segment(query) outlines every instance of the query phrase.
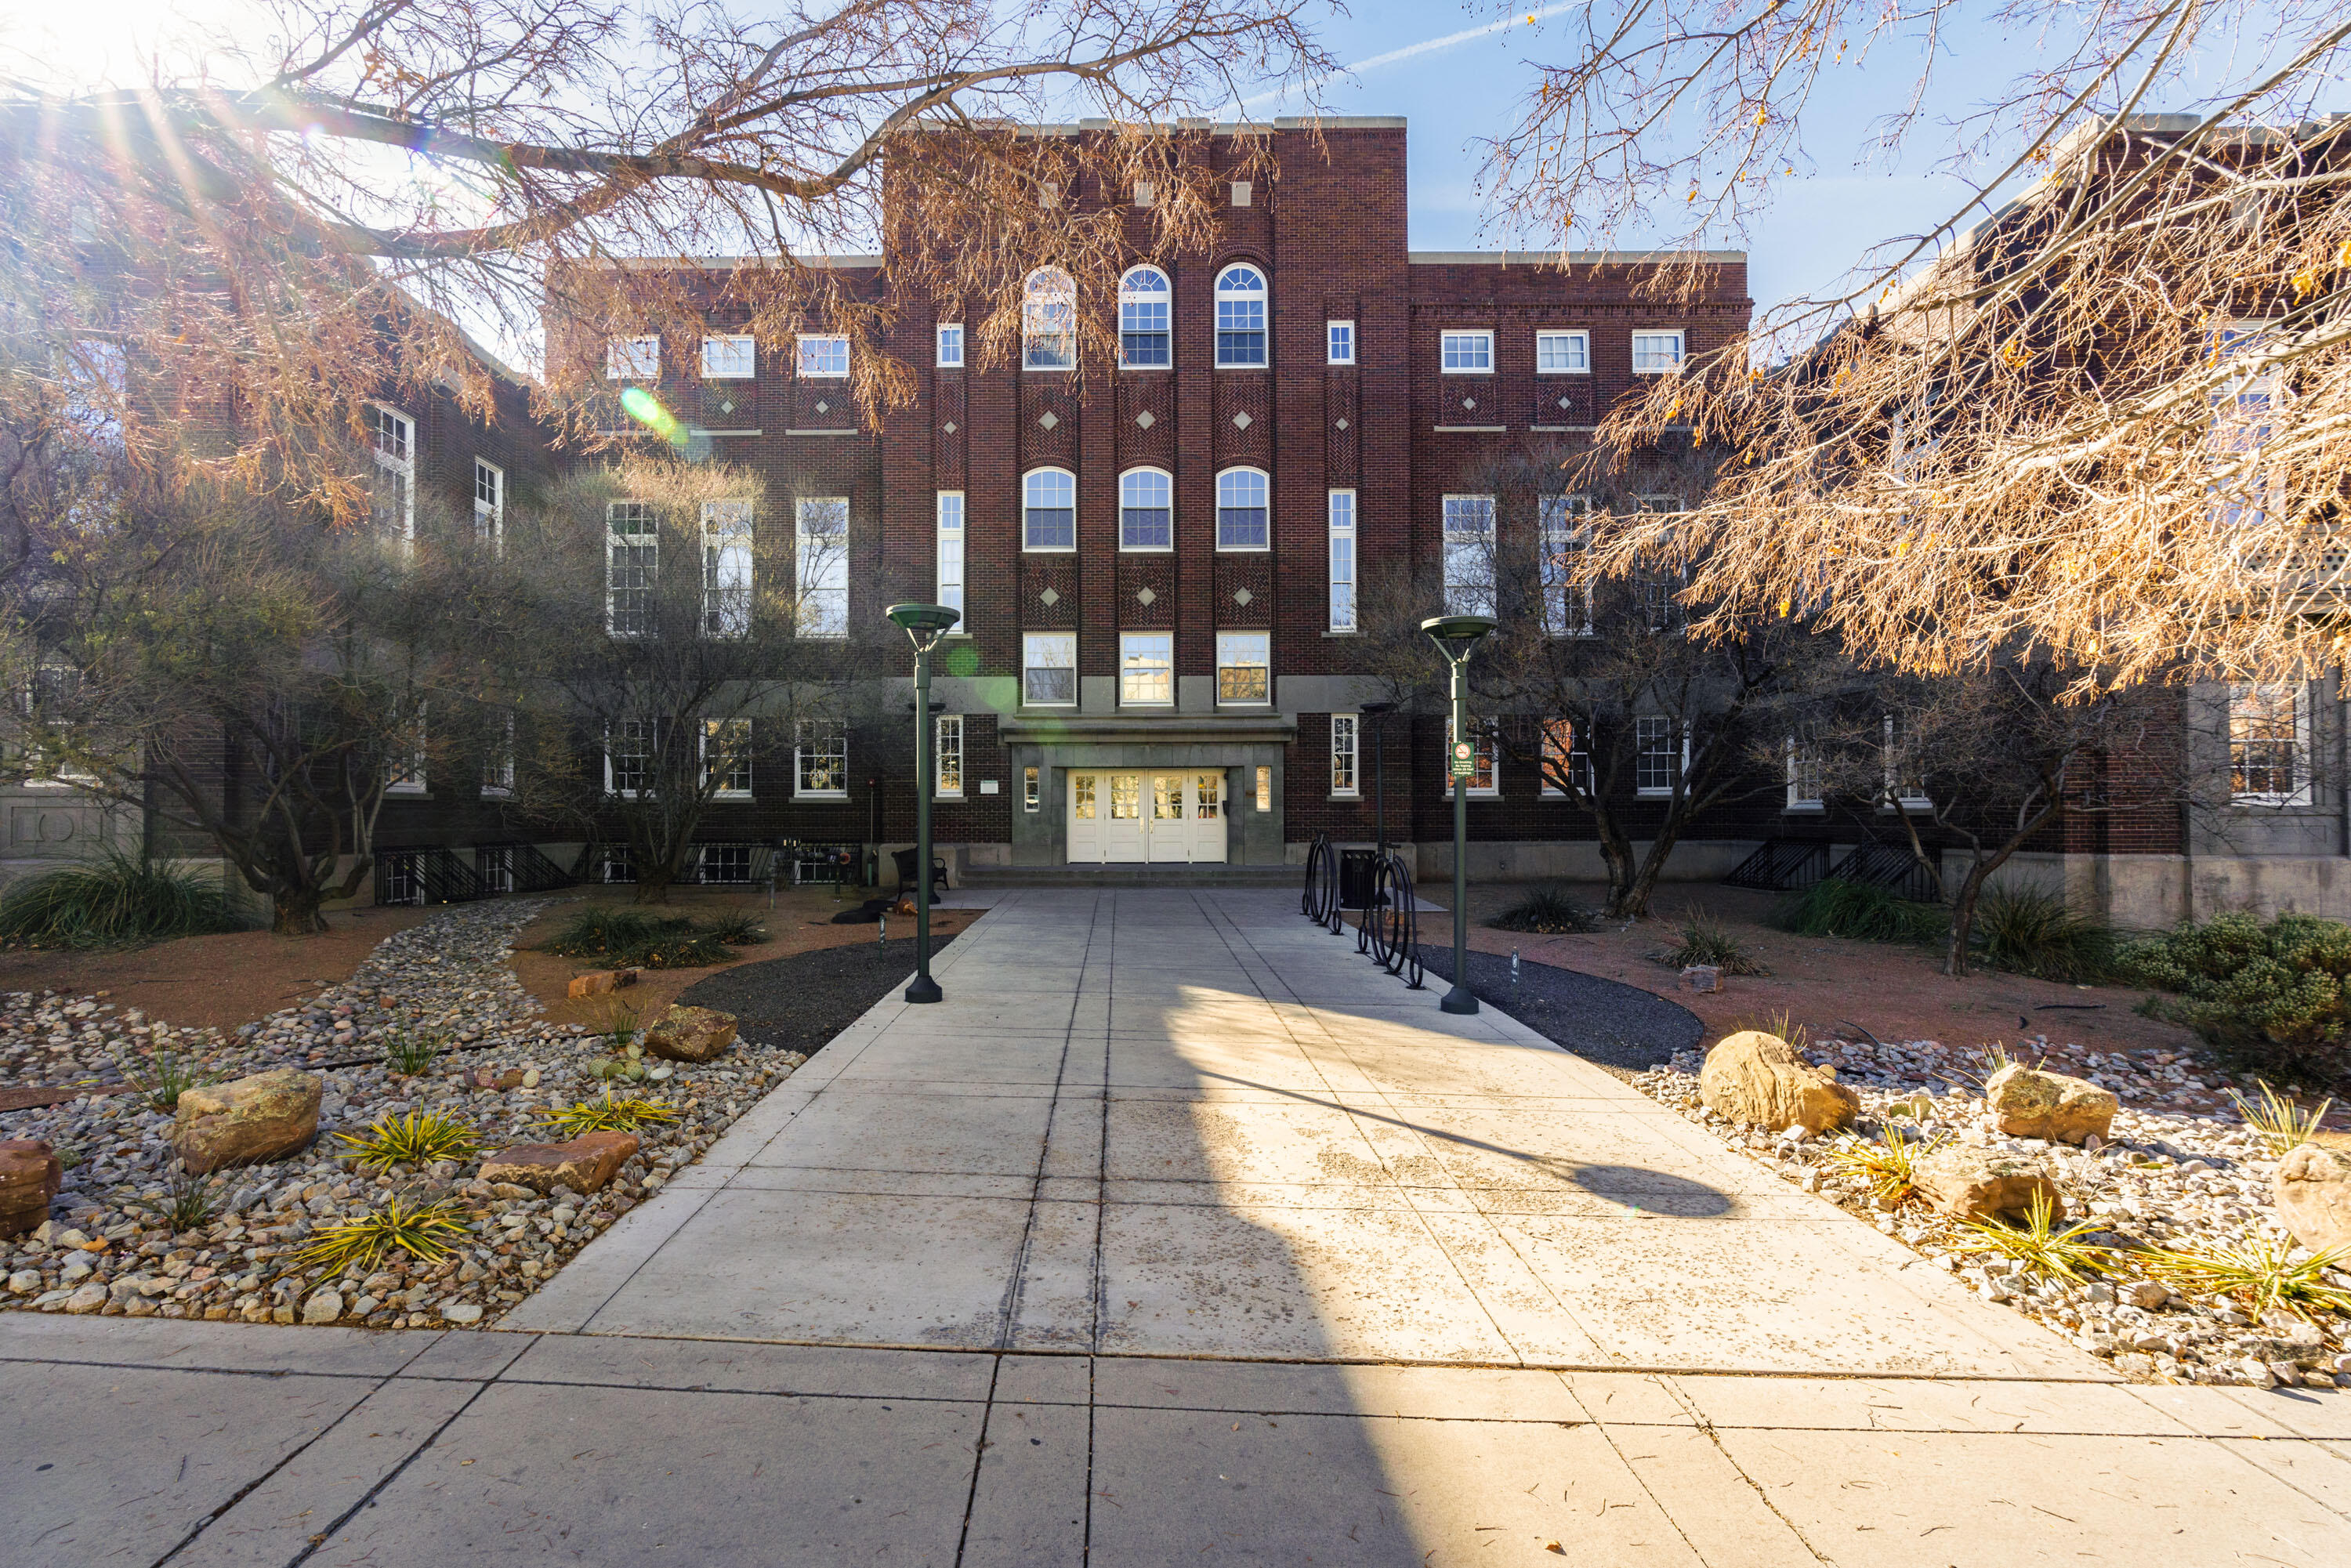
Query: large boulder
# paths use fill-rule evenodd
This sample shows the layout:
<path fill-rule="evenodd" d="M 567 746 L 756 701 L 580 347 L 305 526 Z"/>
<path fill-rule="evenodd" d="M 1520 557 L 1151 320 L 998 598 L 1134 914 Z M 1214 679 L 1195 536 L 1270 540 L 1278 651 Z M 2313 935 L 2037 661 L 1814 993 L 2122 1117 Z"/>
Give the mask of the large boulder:
<path fill-rule="evenodd" d="M 2065 1213 L 2063 1191 L 2031 1157 L 1964 1145 L 1941 1147 L 1914 1163 L 1912 1184 L 1938 1212 L 1959 1218 L 1982 1221 L 2023 1219 L 2029 1216 L 2035 1194 L 2046 1198 L 2053 1219 Z"/>
<path fill-rule="evenodd" d="M 516 1145 L 489 1156 L 481 1168 L 481 1180 L 492 1183 L 508 1183 L 545 1196 L 559 1186 L 584 1195 L 602 1188 L 641 1146 L 634 1134 L 598 1130 L 564 1143 Z"/>
<path fill-rule="evenodd" d="M 2090 1136 L 2106 1139 L 2119 1102 L 2114 1093 L 2079 1078 L 2011 1063 L 2000 1069 L 1985 1081 L 1985 1097 L 2003 1135 L 2081 1145 Z"/>
<path fill-rule="evenodd" d="M 645 1051 L 653 1056 L 695 1063 L 707 1062 L 721 1054 L 737 1037 L 737 1020 L 734 1015 L 699 1007 L 672 1006 L 646 1030 L 643 1041 Z"/>
<path fill-rule="evenodd" d="M 1784 1040 L 1768 1033 L 1750 1030 L 1728 1036 L 1708 1053 L 1699 1075 L 1701 1099 L 1711 1111 L 1735 1123 L 1765 1126 L 1778 1132 L 1798 1124 L 1815 1134 L 1845 1125 L 1857 1113 L 1861 1103 L 1855 1092 L 1835 1082 L 1833 1071 L 1808 1065 Z"/>
<path fill-rule="evenodd" d="M 2290 1150 L 2280 1162 L 2272 1185 L 2275 1207 L 2295 1239 L 2314 1253 L 2337 1252 L 2345 1267 L 2351 1267 L 2351 1155 L 2307 1142 Z"/>
<path fill-rule="evenodd" d="M 48 1210 L 61 1186 L 62 1166 L 48 1142 L 38 1139 L 0 1140 L 0 1238 L 12 1238 L 37 1228 L 48 1218 Z"/>
<path fill-rule="evenodd" d="M 277 1159 L 308 1147 L 317 1132 L 323 1082 L 313 1074 L 284 1068 L 226 1082 L 187 1089 L 179 1097 L 171 1138 L 187 1172 L 197 1174 Z"/>

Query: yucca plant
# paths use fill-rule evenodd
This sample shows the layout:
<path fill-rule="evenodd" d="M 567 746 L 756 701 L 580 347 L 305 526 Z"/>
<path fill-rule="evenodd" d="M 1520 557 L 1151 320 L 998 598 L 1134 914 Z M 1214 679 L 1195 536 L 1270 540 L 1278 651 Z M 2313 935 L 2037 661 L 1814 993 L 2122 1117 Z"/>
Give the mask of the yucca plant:
<path fill-rule="evenodd" d="M 447 1255 L 454 1241 L 467 1234 L 466 1212 L 454 1201 L 445 1200 L 420 1207 L 407 1207 L 396 1195 L 365 1217 L 324 1226 L 293 1257 L 297 1268 L 321 1266 L 347 1274 L 371 1270 L 391 1251 L 399 1250 L 420 1261 L 434 1262 Z"/>
<path fill-rule="evenodd" d="M 422 1166 L 442 1159 L 465 1160 L 473 1156 L 477 1147 L 473 1128 L 438 1112 L 413 1113 L 398 1120 L 381 1118 L 361 1134 L 338 1134 L 338 1139 L 348 1146 L 360 1166 L 379 1168 L 403 1164 Z"/>
<path fill-rule="evenodd" d="M 2281 1093 L 2264 1080 L 2257 1082 L 2259 1101 L 2249 1101 L 2232 1088 L 2228 1093 L 2247 1125 L 2272 1155 L 2282 1155 L 2309 1140 L 2335 1103 L 2329 1097 L 2314 1111 L 2304 1109 L 2290 1097 Z"/>
<path fill-rule="evenodd" d="M 1662 962 L 1677 968 L 1698 965 L 1718 967 L 1724 975 L 1763 975 L 1770 971 L 1751 956 L 1739 940 L 1701 909 L 1692 909 L 1679 926 L 1679 942 L 1657 956 Z"/>
<path fill-rule="evenodd" d="M 402 1076 L 420 1076 L 429 1072 L 446 1046 L 445 1038 L 433 1031 L 400 1030 L 392 1034 L 385 1045 L 385 1064 L 392 1073 Z"/>
<path fill-rule="evenodd" d="M 118 1064 L 125 1079 L 152 1109 L 167 1113 L 175 1113 L 181 1095 L 190 1089 L 222 1081 L 224 1074 L 205 1068 L 199 1059 L 187 1057 L 163 1047 L 148 1051 L 143 1063 L 135 1058 L 117 1057 Z"/>
<path fill-rule="evenodd" d="M 1490 924 L 1494 928 L 1548 935 L 1589 933 L 1600 928 L 1598 914 L 1575 901 L 1562 888 L 1545 886 L 1531 889 L 1520 902 L 1496 915 Z"/>
<path fill-rule="evenodd" d="M 1995 1221 L 1964 1219 L 1957 1250 L 1969 1253 L 1996 1253 L 2011 1259 L 2037 1274 L 2085 1284 L 2091 1276 L 2103 1274 L 2113 1258 L 2112 1249 L 2081 1239 L 2099 1228 L 2087 1221 L 2075 1222 L 2058 1229 L 2054 1222 L 2053 1207 L 2044 1193 L 2034 1194 L 2023 1226 L 2010 1226 Z"/>
<path fill-rule="evenodd" d="M 2257 1317 L 2278 1306 L 2309 1319 L 2321 1312 L 2351 1313 L 2351 1291 L 2327 1282 L 2325 1272 L 2351 1265 L 2351 1258 L 2337 1250 L 2295 1260 L 2293 1240 L 2256 1235 L 2239 1244 L 2220 1243 L 2187 1250 L 2154 1249 L 2137 1254 L 2139 1262 L 2156 1278 L 2184 1293 L 2232 1297 L 2245 1303 Z"/>
<path fill-rule="evenodd" d="M 1884 1143 L 1861 1141 L 1830 1151 L 1829 1161 L 1844 1170 L 1866 1178 L 1872 1197 L 1884 1207 L 1896 1207 L 1915 1195 L 1915 1169 L 1917 1163 L 1935 1152 L 1946 1140 L 1939 1135 L 1925 1139 L 1906 1138 L 1899 1128 L 1889 1124 L 1884 1128 Z"/>
<path fill-rule="evenodd" d="M 189 1231 L 210 1223 L 220 1208 L 224 1194 L 217 1175 L 194 1175 L 180 1166 L 168 1179 L 161 1193 L 126 1200 L 123 1207 L 164 1224 L 173 1232 Z"/>
<path fill-rule="evenodd" d="M 544 1113 L 539 1119 L 540 1124 L 560 1131 L 567 1139 L 591 1131 L 634 1131 L 643 1125 L 676 1122 L 678 1113 L 664 1102 L 636 1097 L 617 1097 L 609 1092 L 599 1099 L 581 1102 L 562 1110 Z"/>

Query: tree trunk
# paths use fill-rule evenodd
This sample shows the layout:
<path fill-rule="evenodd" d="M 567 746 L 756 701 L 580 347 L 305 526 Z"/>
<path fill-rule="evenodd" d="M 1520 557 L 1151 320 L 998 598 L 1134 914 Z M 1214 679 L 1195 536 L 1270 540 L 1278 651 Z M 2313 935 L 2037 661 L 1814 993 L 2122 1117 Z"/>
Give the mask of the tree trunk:
<path fill-rule="evenodd" d="M 1604 811 L 1594 813 L 1595 827 L 1609 882 L 1609 896 L 1606 912 L 1610 918 L 1633 918 L 1644 913 L 1643 907 L 1632 906 L 1635 883 L 1635 870 L 1630 842 L 1617 828 L 1612 817 Z"/>
<path fill-rule="evenodd" d="M 272 889 L 273 934 L 286 936 L 308 936 L 325 932 L 328 926 L 321 912 L 323 891 L 311 884 L 291 885 L 281 883 Z"/>
<path fill-rule="evenodd" d="M 1953 901 L 1951 923 L 1946 958 L 1946 975 L 1956 979 L 1970 973 L 1969 955 L 1972 924 L 1984 883 L 1994 865 L 1979 857 L 1972 861 Z"/>

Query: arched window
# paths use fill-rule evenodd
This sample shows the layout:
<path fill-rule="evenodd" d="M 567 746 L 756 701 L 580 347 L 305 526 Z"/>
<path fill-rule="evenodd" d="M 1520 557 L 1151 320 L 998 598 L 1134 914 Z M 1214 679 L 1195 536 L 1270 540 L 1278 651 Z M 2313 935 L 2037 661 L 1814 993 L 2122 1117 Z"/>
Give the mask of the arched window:
<path fill-rule="evenodd" d="M 1030 370 L 1064 370 L 1074 366 L 1076 325 L 1076 289 L 1071 276 L 1059 268 L 1044 267 L 1030 274 L 1025 285 L 1023 306 L 1023 366 Z"/>
<path fill-rule="evenodd" d="M 1217 475 L 1217 547 L 1219 550 L 1262 550 L 1269 548 L 1269 479 L 1263 471 L 1253 468 L 1230 468 Z"/>
<path fill-rule="evenodd" d="M 1268 363 L 1268 289 L 1264 275 L 1253 266 L 1237 264 L 1223 270 L 1216 285 L 1217 361 L 1217 366 L 1262 367 Z"/>
<path fill-rule="evenodd" d="M 1074 476 L 1070 472 L 1057 467 L 1030 470 L 1024 482 L 1023 549 L 1029 550 L 1072 550 L 1075 547 Z"/>
<path fill-rule="evenodd" d="M 1170 322 L 1172 293 L 1166 275 L 1153 267 L 1140 267 L 1131 269 L 1122 280 L 1120 295 L 1121 363 L 1126 367 L 1165 367 L 1171 363 Z"/>
<path fill-rule="evenodd" d="M 1156 468 L 1137 468 L 1127 471 L 1121 479 L 1121 549 L 1126 550 L 1165 550 L 1172 548 L 1172 476 Z"/>

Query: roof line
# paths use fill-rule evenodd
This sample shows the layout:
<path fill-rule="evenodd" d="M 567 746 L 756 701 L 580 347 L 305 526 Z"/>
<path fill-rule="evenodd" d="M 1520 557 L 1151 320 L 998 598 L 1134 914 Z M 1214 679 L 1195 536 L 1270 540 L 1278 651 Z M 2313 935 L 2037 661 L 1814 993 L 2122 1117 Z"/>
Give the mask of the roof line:
<path fill-rule="evenodd" d="M 1679 250 L 1531 251 L 1411 251 L 1406 254 L 1409 265 L 1511 265 L 1541 266 L 1564 262 L 1571 265 L 1662 264 L 1679 260 L 1711 265 L 1745 263 L 1749 254 L 1742 250 L 1683 251 Z"/>

